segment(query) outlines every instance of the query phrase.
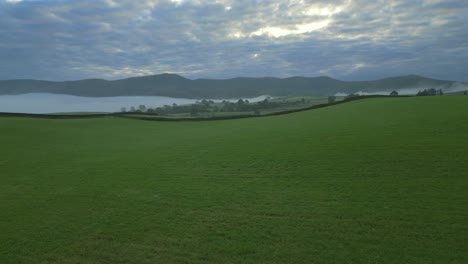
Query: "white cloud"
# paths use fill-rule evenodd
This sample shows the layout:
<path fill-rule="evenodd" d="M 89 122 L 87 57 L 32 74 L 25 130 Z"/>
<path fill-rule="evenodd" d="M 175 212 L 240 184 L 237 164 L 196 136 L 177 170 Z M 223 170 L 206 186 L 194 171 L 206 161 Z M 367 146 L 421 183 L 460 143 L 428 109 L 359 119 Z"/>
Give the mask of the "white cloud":
<path fill-rule="evenodd" d="M 185 1 L 183 0 L 170 0 L 170 2 L 175 3 L 177 5 L 179 5 L 183 3 Z"/>
<path fill-rule="evenodd" d="M 239 31 L 234 31 L 236 32 L 232 32 L 228 34 L 228 37 L 231 38 L 237 39 L 245 37 L 245 33 L 244 35 L 243 33 Z"/>
<path fill-rule="evenodd" d="M 303 24 L 299 24 L 292 26 L 292 29 L 281 27 L 263 27 L 253 32 L 248 36 L 260 36 L 265 35 L 271 37 L 277 38 L 286 36 L 291 35 L 295 35 L 307 33 L 320 30 L 327 27 L 331 21 L 328 19 L 320 21 Z"/>
<path fill-rule="evenodd" d="M 348 1 L 345 5 L 333 6 L 335 5 L 325 6 L 320 6 L 314 5 L 304 10 L 303 13 L 304 14 L 311 16 L 331 16 L 339 13 L 344 11 L 349 5 L 352 1 Z"/>

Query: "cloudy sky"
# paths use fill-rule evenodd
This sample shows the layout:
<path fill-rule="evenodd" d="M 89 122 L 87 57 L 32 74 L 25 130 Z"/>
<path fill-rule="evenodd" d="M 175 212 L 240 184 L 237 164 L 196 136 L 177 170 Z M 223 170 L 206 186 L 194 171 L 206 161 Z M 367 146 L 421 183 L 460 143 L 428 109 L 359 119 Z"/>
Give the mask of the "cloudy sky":
<path fill-rule="evenodd" d="M 343 0 L 316 1 L 302 0 L 76 0 L 0 0 L 0 79 L 13 79 L 26 78 L 52 80 L 73 80 L 87 78 L 115 79 L 168 72 L 191 78 L 216 78 L 221 79 L 242 76 L 272 76 L 276 77 L 325 75 L 344 80 L 367 80 L 399 75 L 416 74 L 435 78 L 468 81 L 468 0 Z"/>

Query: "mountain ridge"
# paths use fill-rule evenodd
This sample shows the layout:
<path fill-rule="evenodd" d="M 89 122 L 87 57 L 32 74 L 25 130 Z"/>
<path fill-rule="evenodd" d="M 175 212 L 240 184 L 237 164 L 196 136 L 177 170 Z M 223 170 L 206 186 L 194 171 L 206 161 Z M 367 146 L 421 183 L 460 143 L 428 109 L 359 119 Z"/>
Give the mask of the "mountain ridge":
<path fill-rule="evenodd" d="M 0 95 L 11 95 L 29 93 L 52 93 L 91 97 L 126 96 L 164 96 L 184 98 L 203 98 L 212 99 L 250 97 L 254 97 L 267 94 L 273 96 L 291 96 L 308 95 L 325 96 L 340 93 L 349 94 L 359 92 L 371 93 L 405 89 L 419 89 L 434 88 L 448 90 L 458 85 L 463 85 L 468 87 L 468 83 L 454 81 L 433 79 L 413 74 L 409 75 L 389 77 L 381 79 L 364 81 L 343 81 L 327 76 L 308 77 L 300 76 L 293 76 L 285 78 L 269 77 L 239 77 L 228 79 L 209 79 L 205 78 L 189 79 L 177 74 L 164 73 L 156 75 L 152 75 L 114 80 L 108 80 L 96 78 L 71 81 L 49 81 L 29 79 L 0 80 Z"/>

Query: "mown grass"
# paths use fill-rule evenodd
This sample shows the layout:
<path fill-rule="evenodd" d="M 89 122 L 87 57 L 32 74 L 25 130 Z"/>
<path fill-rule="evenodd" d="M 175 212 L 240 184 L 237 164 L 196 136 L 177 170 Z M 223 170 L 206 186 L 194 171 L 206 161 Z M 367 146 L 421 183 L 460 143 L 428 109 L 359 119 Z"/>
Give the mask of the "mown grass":
<path fill-rule="evenodd" d="M 468 207 L 468 96 L 368 99 L 320 109 L 281 116 L 206 122 L 158 122 L 113 118 L 70 120 L 58 120 L 7 118 L 0 119 L 0 263 L 467 263 Z"/>

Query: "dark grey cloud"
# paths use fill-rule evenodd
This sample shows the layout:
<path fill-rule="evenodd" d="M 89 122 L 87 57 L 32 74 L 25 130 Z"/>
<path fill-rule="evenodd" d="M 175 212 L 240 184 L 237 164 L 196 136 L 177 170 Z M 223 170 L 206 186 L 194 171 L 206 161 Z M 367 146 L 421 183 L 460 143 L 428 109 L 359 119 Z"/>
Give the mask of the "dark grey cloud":
<path fill-rule="evenodd" d="M 468 37 L 466 33 L 468 22 L 468 2 L 449 0 L 390 1 L 348 0 L 319 1 L 297 0 L 238 0 L 97 0 L 74 1 L 70 0 L 0 0 L 0 79 L 27 78 L 57 80 L 92 78 L 118 79 L 124 77 L 172 72 L 191 78 L 228 78 L 240 76 L 313 76 L 326 75 L 345 80 L 372 79 L 405 74 L 418 74 L 435 78 L 468 81 Z"/>

